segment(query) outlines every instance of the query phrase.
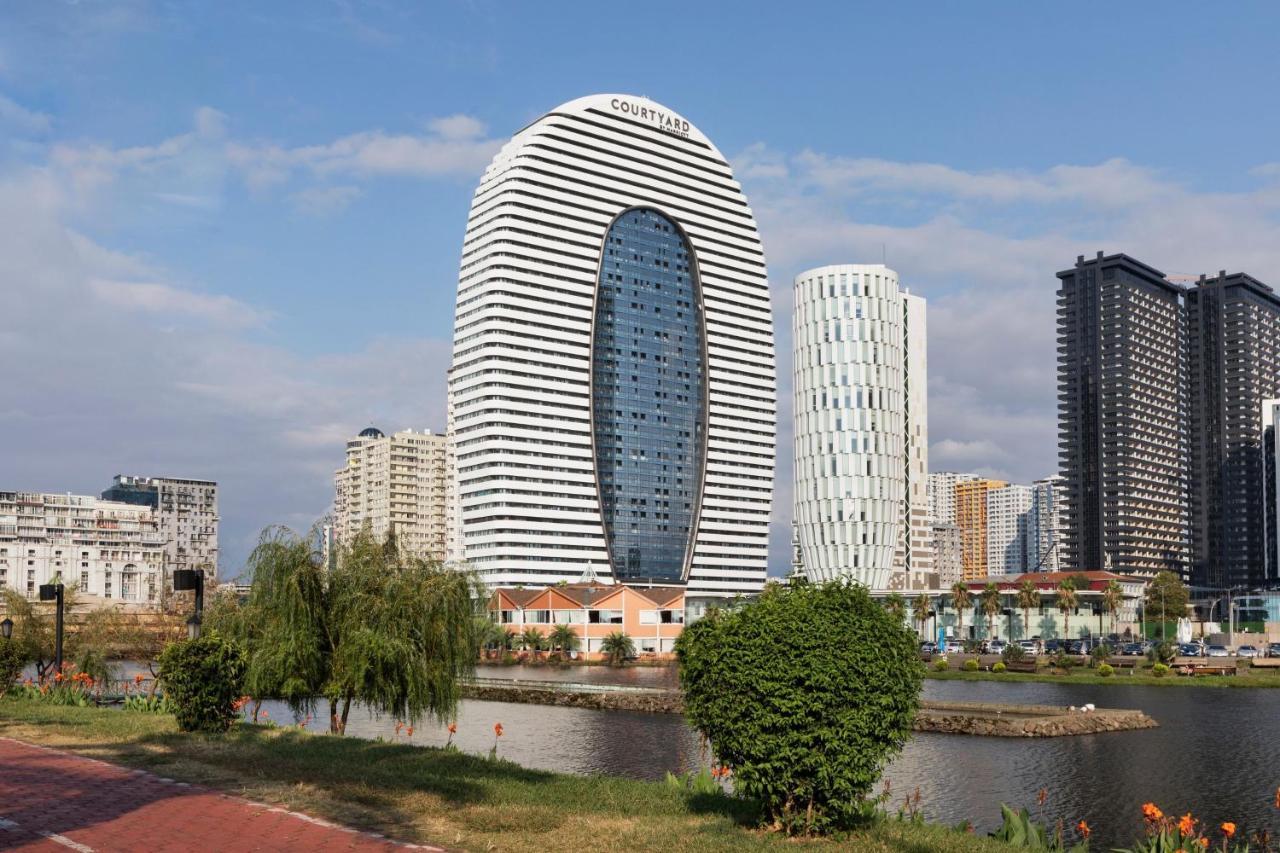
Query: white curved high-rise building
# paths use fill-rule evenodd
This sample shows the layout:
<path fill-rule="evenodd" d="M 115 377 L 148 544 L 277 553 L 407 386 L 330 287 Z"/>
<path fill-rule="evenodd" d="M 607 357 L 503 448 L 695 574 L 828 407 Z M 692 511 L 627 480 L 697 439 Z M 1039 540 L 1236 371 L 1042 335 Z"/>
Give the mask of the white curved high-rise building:
<path fill-rule="evenodd" d="M 929 569 L 928 521 L 924 482 L 927 465 L 927 428 L 925 406 L 924 301 L 900 291 L 897 273 L 882 265 L 834 265 L 808 270 L 795 277 L 794 346 L 795 477 L 794 516 L 804 570 L 816 582 L 847 576 L 875 590 L 919 587 L 918 572 Z"/>
<path fill-rule="evenodd" d="M 687 584 L 689 596 L 758 592 L 765 578 L 775 450 L 776 392 L 770 301 L 764 255 L 751 211 L 724 157 L 692 123 L 659 104 L 636 96 L 596 95 L 562 104 L 521 131 L 496 154 L 474 195 L 462 254 L 449 389 L 450 430 L 455 443 L 459 513 L 464 556 L 486 583 L 539 585 L 587 578 L 640 584 Z"/>

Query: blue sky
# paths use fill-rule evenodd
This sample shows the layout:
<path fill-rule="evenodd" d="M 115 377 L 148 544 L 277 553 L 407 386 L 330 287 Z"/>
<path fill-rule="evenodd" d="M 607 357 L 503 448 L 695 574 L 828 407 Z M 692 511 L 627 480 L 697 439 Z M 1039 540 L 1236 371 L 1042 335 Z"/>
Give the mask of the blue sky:
<path fill-rule="evenodd" d="M 325 512 L 344 437 L 368 424 L 441 428 L 458 253 L 471 191 L 482 167 L 505 138 L 555 105 L 592 91 L 646 94 L 690 118 L 732 159 L 761 223 L 775 293 L 783 416 L 773 569 L 784 568 L 789 514 L 789 280 L 808 265 L 887 260 L 930 304 L 931 465 L 1030 480 L 1054 470 L 1053 275 L 1081 253 L 1126 251 L 1172 274 L 1240 270 L 1280 282 L 1280 64 L 1272 49 L 1280 12 L 1273 4 L 784 3 L 97 3 L 6 3 L 0 14 L 0 292 L 0 355 L 11 377 L 0 406 L 0 485 L 12 488 L 98 492 L 116 472 L 192 474 L 223 482 L 223 575 L 236 575 L 259 528 L 277 522 L 303 527 Z"/>

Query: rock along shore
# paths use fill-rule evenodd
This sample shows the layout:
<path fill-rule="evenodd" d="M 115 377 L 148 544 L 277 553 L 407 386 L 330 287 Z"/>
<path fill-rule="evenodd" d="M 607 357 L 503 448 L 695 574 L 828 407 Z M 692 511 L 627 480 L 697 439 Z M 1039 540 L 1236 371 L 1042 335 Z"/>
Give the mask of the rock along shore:
<path fill-rule="evenodd" d="M 915 731 L 1005 737 L 1052 737 L 1153 728 L 1159 724 L 1141 710 L 1101 709 L 1085 712 L 1054 706 L 923 702 L 915 723 Z M 596 690 L 568 688 L 549 682 L 545 686 L 526 683 L 507 685 L 465 683 L 460 687 L 463 698 L 605 710 L 677 714 L 683 713 L 682 695 L 677 691 L 652 689 Z"/>

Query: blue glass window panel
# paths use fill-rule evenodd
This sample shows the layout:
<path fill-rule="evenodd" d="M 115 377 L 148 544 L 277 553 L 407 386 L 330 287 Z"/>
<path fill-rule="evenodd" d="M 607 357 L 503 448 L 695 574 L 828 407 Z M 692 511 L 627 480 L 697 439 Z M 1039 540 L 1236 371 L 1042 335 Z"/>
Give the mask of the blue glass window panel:
<path fill-rule="evenodd" d="M 592 347 L 593 435 L 602 515 L 614 577 L 621 581 L 680 582 L 692 547 L 704 469 L 706 414 L 705 328 L 694 270 L 693 252 L 674 222 L 654 209 L 632 209 L 620 216 L 607 232 L 598 280 Z"/>

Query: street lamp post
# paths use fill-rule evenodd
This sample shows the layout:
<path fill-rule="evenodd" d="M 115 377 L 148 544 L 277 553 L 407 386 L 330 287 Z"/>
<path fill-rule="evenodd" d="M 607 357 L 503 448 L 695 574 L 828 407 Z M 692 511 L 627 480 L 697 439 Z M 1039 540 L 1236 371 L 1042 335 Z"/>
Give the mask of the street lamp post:
<path fill-rule="evenodd" d="M 63 663 L 64 609 L 64 586 L 61 582 L 54 584 L 44 584 L 39 587 L 39 601 L 56 601 L 55 616 L 55 672 L 61 672 Z"/>
<path fill-rule="evenodd" d="M 204 573 L 200 570 L 181 569 L 173 572 L 173 590 L 178 591 L 194 590 L 195 596 L 193 615 L 187 621 L 188 638 L 192 640 L 200 638 L 201 627 L 204 604 Z"/>
<path fill-rule="evenodd" d="M 0 633 L 6 641 L 10 641 L 12 636 L 13 626 L 13 620 L 7 617 L 0 621 Z"/>

